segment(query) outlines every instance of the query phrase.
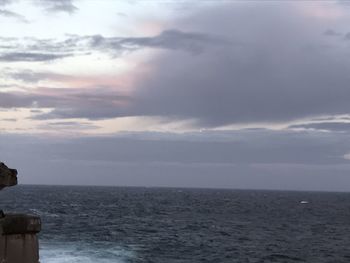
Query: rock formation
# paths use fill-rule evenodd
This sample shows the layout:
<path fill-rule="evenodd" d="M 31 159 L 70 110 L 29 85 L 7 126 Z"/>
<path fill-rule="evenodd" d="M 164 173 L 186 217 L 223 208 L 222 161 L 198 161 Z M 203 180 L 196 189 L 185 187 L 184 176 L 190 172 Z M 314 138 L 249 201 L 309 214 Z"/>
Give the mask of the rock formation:
<path fill-rule="evenodd" d="M 20 214 L 6 214 L 1 211 L 0 216 L 0 262 L 9 263 L 39 263 L 39 248 L 37 234 L 41 229 L 41 222 L 39 217 L 30 215 Z M 6 187 L 17 185 L 17 170 L 8 168 L 4 163 L 0 163 L 0 190 Z"/>
<path fill-rule="evenodd" d="M 0 165 L 0 190 L 6 187 L 17 185 L 17 170 L 8 168 L 5 164 L 1 162 Z"/>

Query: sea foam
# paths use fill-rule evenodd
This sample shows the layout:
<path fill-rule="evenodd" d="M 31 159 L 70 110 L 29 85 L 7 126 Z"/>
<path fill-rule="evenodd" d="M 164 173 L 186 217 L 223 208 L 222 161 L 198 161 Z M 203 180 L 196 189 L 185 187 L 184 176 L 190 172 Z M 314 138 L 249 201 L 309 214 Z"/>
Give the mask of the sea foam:
<path fill-rule="evenodd" d="M 134 253 L 123 248 L 117 246 L 113 247 L 101 248 L 96 248 L 92 245 L 75 243 L 68 243 L 64 244 L 56 244 L 56 246 L 43 244 L 40 249 L 40 262 L 43 263 L 104 263 L 121 263 L 128 262 L 130 259 L 135 257 Z"/>

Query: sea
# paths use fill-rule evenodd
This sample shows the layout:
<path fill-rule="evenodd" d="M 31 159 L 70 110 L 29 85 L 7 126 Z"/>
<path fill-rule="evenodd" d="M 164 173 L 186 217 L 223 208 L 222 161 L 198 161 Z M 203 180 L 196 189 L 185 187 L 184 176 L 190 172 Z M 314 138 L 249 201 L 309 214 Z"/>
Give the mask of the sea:
<path fill-rule="evenodd" d="M 38 186 L 20 185 L 0 191 L 0 207 L 6 212 L 24 212 L 41 216 L 43 229 L 39 235 L 41 263 L 151 263 L 234 262 L 245 263 L 282 262 L 350 263 L 350 193 L 237 190 L 157 188 L 68 186 Z"/>

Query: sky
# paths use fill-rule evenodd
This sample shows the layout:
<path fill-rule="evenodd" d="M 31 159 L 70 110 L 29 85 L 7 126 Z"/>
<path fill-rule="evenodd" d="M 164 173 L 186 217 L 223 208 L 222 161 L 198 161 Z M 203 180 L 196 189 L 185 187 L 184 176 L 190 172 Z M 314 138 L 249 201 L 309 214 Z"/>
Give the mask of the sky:
<path fill-rule="evenodd" d="M 350 191 L 350 1 L 288 1 L 134 0 L 125 1 L 103 0 L 0 0 L 0 159 L 10 166 L 19 170 L 19 183 L 24 184 L 151 186 L 295 190 Z"/>

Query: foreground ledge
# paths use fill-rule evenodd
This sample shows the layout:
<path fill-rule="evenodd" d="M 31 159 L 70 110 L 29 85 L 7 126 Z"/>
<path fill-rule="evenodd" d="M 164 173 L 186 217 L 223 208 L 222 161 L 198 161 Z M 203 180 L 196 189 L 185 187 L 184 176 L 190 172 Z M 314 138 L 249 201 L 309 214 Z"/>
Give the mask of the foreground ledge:
<path fill-rule="evenodd" d="M 39 263 L 39 247 L 37 234 L 41 229 L 41 221 L 39 217 L 31 215 L 19 214 L 7 214 L 0 219 L 0 262 L 13 263 Z"/>

